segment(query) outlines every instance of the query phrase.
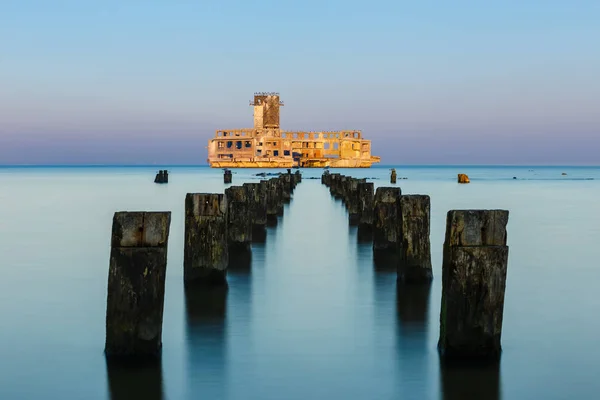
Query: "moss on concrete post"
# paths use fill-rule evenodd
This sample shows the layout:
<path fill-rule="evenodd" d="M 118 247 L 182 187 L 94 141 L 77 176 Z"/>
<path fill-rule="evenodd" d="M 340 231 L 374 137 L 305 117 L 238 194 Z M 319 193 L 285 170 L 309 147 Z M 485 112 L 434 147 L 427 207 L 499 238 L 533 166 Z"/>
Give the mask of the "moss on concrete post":
<path fill-rule="evenodd" d="M 185 204 L 185 235 L 184 258 L 184 280 L 186 284 L 199 283 L 213 285 L 226 285 L 226 270 L 228 263 L 227 203 L 227 199 L 224 194 L 204 193 L 196 193 L 194 194 L 187 194 Z"/>
<path fill-rule="evenodd" d="M 113 217 L 106 317 L 106 332 L 105 353 L 108 358 L 118 359 L 123 358 L 159 358 L 162 345 L 162 331 L 164 296 L 168 241 L 171 216 L 171 212 L 116 212 Z"/>
<path fill-rule="evenodd" d="M 378 187 L 375 193 L 374 200 L 373 225 L 373 248 L 374 252 L 383 252 L 397 254 L 401 244 L 401 221 L 400 204 L 401 190 L 397 187 Z"/>
<path fill-rule="evenodd" d="M 402 238 L 400 260 L 398 268 L 398 279 L 403 282 L 408 283 L 425 283 L 430 282 L 433 278 L 431 259 L 430 236 L 430 197 L 426 195 L 402 195 L 400 199 L 401 220 L 402 225 L 401 230 Z"/>
<path fill-rule="evenodd" d="M 227 220 L 228 250 L 230 253 L 235 252 L 247 252 L 251 250 L 252 234 L 252 222 L 250 214 L 250 202 L 247 188 L 242 186 L 233 186 L 225 189 L 225 195 L 227 203 Z"/>
<path fill-rule="evenodd" d="M 509 212 L 505 210 L 450 210 L 447 215 L 447 220 L 442 271 L 442 296 L 440 322 L 440 335 L 438 346 L 441 355 L 446 359 L 464 359 L 497 360 L 501 353 L 501 339 L 508 253 L 506 242 L 506 228 Z"/>

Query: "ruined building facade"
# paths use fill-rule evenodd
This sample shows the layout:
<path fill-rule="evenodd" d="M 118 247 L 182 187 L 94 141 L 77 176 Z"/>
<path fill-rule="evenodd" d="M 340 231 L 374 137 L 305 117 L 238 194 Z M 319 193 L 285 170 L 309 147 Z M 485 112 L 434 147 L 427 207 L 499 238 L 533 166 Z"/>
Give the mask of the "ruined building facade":
<path fill-rule="evenodd" d="M 294 132 L 280 130 L 280 108 L 283 104 L 278 93 L 255 93 L 254 98 L 249 104 L 254 107 L 254 128 L 217 130 L 214 138 L 210 139 L 208 145 L 208 163 L 214 168 L 234 168 L 238 167 L 259 168 L 289 168 L 296 167 L 368 168 L 373 163 L 379 162 L 381 158 L 371 155 L 371 141 L 362 139 L 361 131 L 354 130 L 329 132 Z"/>

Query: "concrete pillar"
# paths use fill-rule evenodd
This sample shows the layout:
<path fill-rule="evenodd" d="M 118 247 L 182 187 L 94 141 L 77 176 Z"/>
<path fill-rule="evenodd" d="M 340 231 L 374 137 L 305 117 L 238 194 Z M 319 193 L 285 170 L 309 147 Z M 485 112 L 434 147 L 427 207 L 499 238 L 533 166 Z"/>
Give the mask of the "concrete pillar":
<path fill-rule="evenodd" d="M 501 338 L 508 254 L 506 243 L 506 228 L 509 212 L 505 210 L 450 210 L 447 215 L 447 219 L 442 271 L 442 295 L 439 338 L 438 347 L 442 356 L 447 359 L 499 359 L 501 352 Z"/>
<path fill-rule="evenodd" d="M 227 223 L 228 249 L 230 253 L 243 252 L 249 252 L 251 249 L 252 235 L 252 221 L 250 213 L 250 202 L 247 188 L 242 186 L 232 186 L 224 190 L 227 204 Z"/>
<path fill-rule="evenodd" d="M 105 354 L 111 358 L 159 358 L 162 346 L 162 325 L 168 241 L 171 216 L 171 212 L 116 212 L 113 217 L 106 317 L 106 331 Z"/>
<path fill-rule="evenodd" d="M 184 259 L 184 280 L 186 284 L 199 283 L 214 285 L 226 285 L 226 270 L 228 263 L 227 203 L 225 194 L 201 193 L 194 194 L 187 194 L 185 204 L 185 236 Z"/>
<path fill-rule="evenodd" d="M 425 283 L 430 282 L 433 278 L 431 259 L 430 236 L 430 197 L 426 195 L 402 195 L 400 199 L 400 205 L 402 226 L 400 231 L 402 236 L 400 260 L 398 268 L 398 280 L 407 283 Z"/>
<path fill-rule="evenodd" d="M 399 187 L 378 187 L 375 193 L 374 200 L 373 229 L 373 248 L 374 252 L 384 252 L 397 254 L 401 241 L 401 231 L 400 233 L 401 224 L 400 203 L 401 191 Z"/>

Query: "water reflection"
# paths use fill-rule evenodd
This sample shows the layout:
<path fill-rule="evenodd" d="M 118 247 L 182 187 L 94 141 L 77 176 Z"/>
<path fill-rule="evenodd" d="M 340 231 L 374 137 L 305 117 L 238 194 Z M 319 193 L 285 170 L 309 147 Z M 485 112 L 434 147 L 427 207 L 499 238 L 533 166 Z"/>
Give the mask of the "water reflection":
<path fill-rule="evenodd" d="M 476 399 L 497 400 L 501 400 L 500 383 L 500 363 L 488 364 L 463 364 L 454 362 L 450 363 L 440 361 L 440 366 L 441 388 L 440 399 L 445 400 L 453 400 Z"/>
<path fill-rule="evenodd" d="M 428 398 L 428 388 L 431 387 L 429 370 L 430 366 L 429 347 L 429 314 L 431 285 L 407 285 L 397 281 L 396 292 L 396 341 L 400 374 L 403 378 L 403 390 L 409 390 L 412 398 Z"/>
<path fill-rule="evenodd" d="M 226 316 L 228 287 L 217 287 L 213 288 L 192 286 L 185 288 L 186 325 L 186 335 L 188 362 L 188 379 L 190 392 L 195 397 L 204 395 L 211 398 L 223 398 L 226 388 L 225 361 L 227 357 L 226 338 Z"/>
<path fill-rule="evenodd" d="M 161 400 L 165 398 L 164 395 L 162 373 L 162 366 L 160 360 L 152 362 L 136 363 L 129 363 L 125 364 L 107 360 L 107 372 L 109 395 L 110 400 L 126 400 L 136 398 L 151 400 Z"/>

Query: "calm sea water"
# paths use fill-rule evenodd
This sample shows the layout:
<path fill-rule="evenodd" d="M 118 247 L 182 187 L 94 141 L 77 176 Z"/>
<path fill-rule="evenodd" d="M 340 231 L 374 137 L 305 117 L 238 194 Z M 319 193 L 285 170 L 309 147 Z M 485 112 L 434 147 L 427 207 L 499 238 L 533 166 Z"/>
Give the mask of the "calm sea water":
<path fill-rule="evenodd" d="M 229 291 L 207 295 L 183 292 L 183 253 L 184 199 L 187 192 L 223 192 L 222 172 L 204 167 L 172 167 L 168 186 L 152 183 L 157 167 L 115 167 L 107 168 L 0 168 L 0 399 L 330 399 L 593 399 L 600 393 L 600 320 L 600 167 L 396 167 L 402 192 L 430 194 L 432 203 L 431 235 L 434 281 L 430 287 L 397 287 L 395 271 L 379 270 L 373 267 L 371 245 L 357 243 L 356 230 L 348 226 L 346 211 L 316 179 L 323 170 L 301 170 L 304 177 L 278 226 L 268 230 L 266 243 L 254 245 L 251 269 L 229 271 Z M 442 249 L 446 211 L 455 208 L 504 208 L 511 211 L 507 234 L 510 250 L 502 343 L 504 351 L 499 368 L 441 368 L 436 349 L 439 330 Z M 107 278 L 112 214 L 119 210 L 172 210 L 163 330 L 163 357 L 160 365 L 139 369 L 108 368 L 103 353 Z M 388 168 L 374 168 L 365 170 L 334 170 L 355 177 L 372 177 L 376 186 L 388 186 Z M 270 170 L 234 170 L 233 185 L 258 180 L 253 174 Z M 456 185 L 456 173 L 467 172 L 473 183 Z"/>

